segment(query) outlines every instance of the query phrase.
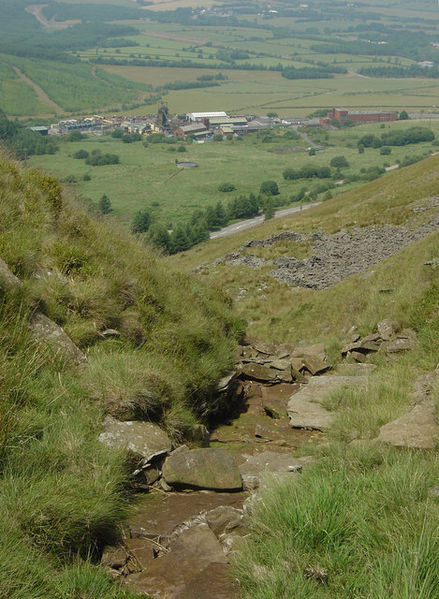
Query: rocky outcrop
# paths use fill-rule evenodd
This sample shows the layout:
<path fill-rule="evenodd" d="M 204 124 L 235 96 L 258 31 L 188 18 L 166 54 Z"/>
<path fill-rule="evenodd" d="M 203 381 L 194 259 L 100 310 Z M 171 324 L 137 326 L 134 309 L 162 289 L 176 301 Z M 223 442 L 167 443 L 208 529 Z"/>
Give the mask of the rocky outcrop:
<path fill-rule="evenodd" d="M 59 325 L 40 312 L 36 312 L 30 319 L 29 326 L 32 332 L 37 340 L 47 344 L 57 355 L 68 361 L 76 363 L 84 362 L 86 358 L 82 351 L 78 348 Z"/>
<path fill-rule="evenodd" d="M 162 471 L 165 482 L 172 487 L 179 488 L 196 488 L 218 490 L 240 490 L 242 486 L 242 479 L 237 465 L 231 454 L 222 449 L 203 448 L 179 452 L 169 456 L 164 463 Z"/>
<path fill-rule="evenodd" d="M 383 320 L 377 324 L 377 332 L 366 336 L 362 338 L 359 336 L 355 336 L 354 341 L 344 346 L 342 350 L 342 356 L 345 358 L 351 358 L 357 362 L 365 362 L 368 354 L 382 351 L 389 355 L 411 350 L 416 347 L 416 333 L 411 329 L 406 329 L 400 330 L 396 324 L 387 320 Z"/>
<path fill-rule="evenodd" d="M 15 276 L 4 261 L 0 257 L 0 288 L 8 292 L 15 289 L 19 288 L 22 284 L 20 280 Z"/>
<path fill-rule="evenodd" d="M 316 289 L 325 289 L 355 274 L 362 272 L 388 258 L 406 247 L 439 229 L 439 217 L 435 214 L 428 222 L 420 226 L 410 223 L 399 226 L 387 225 L 381 226 L 375 225 L 359 228 L 343 229 L 333 234 L 326 234 L 321 231 L 308 235 L 287 231 L 263 240 L 250 241 L 234 252 L 216 260 L 211 266 L 222 263 L 260 269 L 269 266 L 275 267 L 268 273 L 277 280 L 292 286 Z M 250 248 L 267 247 L 283 241 L 302 243 L 309 241 L 313 255 L 304 259 L 298 259 L 293 256 L 283 256 L 273 260 L 262 258 L 248 252 Z"/>
<path fill-rule="evenodd" d="M 267 384 L 291 383 L 295 381 L 302 382 L 309 376 L 318 375 L 331 369 L 331 365 L 327 363 L 323 344 L 307 345 L 283 344 L 279 345 L 264 343 L 255 339 L 249 339 L 246 344 L 238 348 L 236 360 L 236 368 L 240 378 L 247 380 L 252 380 Z"/>
<path fill-rule="evenodd" d="M 206 523 L 199 523 L 182 531 L 170 545 L 170 550 L 153 561 L 146 570 L 131 577 L 137 591 L 147 594 L 156 599 L 222 599 L 234 599 L 237 595 L 236 589 L 227 575 L 227 561 L 220 543 L 210 528 Z"/>

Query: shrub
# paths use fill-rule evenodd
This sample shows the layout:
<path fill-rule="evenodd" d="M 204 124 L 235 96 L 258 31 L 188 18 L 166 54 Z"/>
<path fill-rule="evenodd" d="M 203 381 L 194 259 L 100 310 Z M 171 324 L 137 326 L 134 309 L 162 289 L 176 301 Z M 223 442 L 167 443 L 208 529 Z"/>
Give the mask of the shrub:
<path fill-rule="evenodd" d="M 380 155 L 390 155 L 391 153 L 391 148 L 387 146 L 382 146 L 380 149 Z"/>
<path fill-rule="evenodd" d="M 235 190 L 236 190 L 236 186 L 234 184 L 227 182 L 225 182 L 218 185 L 218 191 L 228 193 L 226 192 L 231 192 Z"/>
<path fill-rule="evenodd" d="M 332 158 L 329 165 L 335 168 L 342 168 L 349 167 L 349 164 L 345 156 L 340 155 L 342 156 L 336 156 Z"/>
<path fill-rule="evenodd" d="M 150 226 L 151 222 L 151 216 L 149 210 L 139 210 L 135 215 L 133 219 L 131 227 L 131 231 L 136 234 L 143 233 L 147 232 Z"/>
<path fill-rule="evenodd" d="M 278 185 L 275 181 L 269 180 L 261 183 L 260 188 L 260 192 L 261 194 L 270 195 L 279 195 L 279 190 Z"/>
<path fill-rule="evenodd" d="M 78 159 L 87 159 L 89 156 L 89 152 L 84 149 L 81 149 L 79 150 L 73 154 L 73 158 Z"/>

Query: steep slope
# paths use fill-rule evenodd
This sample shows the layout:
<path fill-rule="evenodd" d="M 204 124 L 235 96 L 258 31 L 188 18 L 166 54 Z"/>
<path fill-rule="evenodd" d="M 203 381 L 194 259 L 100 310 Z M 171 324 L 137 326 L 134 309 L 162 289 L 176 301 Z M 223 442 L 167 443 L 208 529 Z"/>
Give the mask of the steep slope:
<path fill-rule="evenodd" d="M 375 599 L 434 599 L 439 595 L 438 527 L 439 505 L 438 415 L 439 399 L 439 203 L 438 199 L 439 157 L 434 156 L 416 165 L 400 170 L 348 194 L 343 194 L 299 216 L 272 223 L 172 259 L 190 269 L 203 263 L 199 276 L 220 284 L 235 297 L 237 310 L 247 319 L 249 331 L 267 341 L 279 341 L 298 348 L 322 341 L 334 370 L 319 378 L 335 380 L 340 373 L 366 377 L 366 386 L 341 385 L 338 389 L 315 395 L 311 384 L 301 387 L 309 400 L 305 402 L 300 392 L 292 395 L 287 406 L 293 427 L 295 418 L 324 413 L 329 423 L 323 434 L 290 457 L 308 456 L 308 465 L 302 474 L 267 480 L 258 500 L 250 504 L 250 533 L 241 546 L 234 565 L 244 599 L 282 599 L 289 596 L 307 599 L 344 599 L 348 597 L 369 597 Z M 375 351 L 374 342 L 364 351 L 342 358 L 341 348 L 355 339 L 376 339 L 386 326 L 402 332 L 394 352 Z M 290 267 L 291 278 L 276 278 L 276 271 Z"/>
<path fill-rule="evenodd" d="M 239 328 L 222 293 L 177 273 L 154 256 L 148 247 L 104 223 L 92 219 L 63 193 L 57 181 L 38 172 L 23 169 L 4 154 L 0 157 L 0 278 L 0 424 L 0 462 L 2 522 L 0 526 L 0 597 L 6 599 L 66 598 L 79 597 L 92 599 L 128 597 L 128 593 L 111 584 L 104 571 L 93 565 L 104 544 L 114 540 L 128 505 L 124 484 L 126 477 L 123 456 L 102 446 L 97 439 L 104 413 L 159 422 L 175 438 L 183 438 L 209 410 L 217 380 L 229 368 Z M 66 353 L 68 337 L 81 349 Z"/>

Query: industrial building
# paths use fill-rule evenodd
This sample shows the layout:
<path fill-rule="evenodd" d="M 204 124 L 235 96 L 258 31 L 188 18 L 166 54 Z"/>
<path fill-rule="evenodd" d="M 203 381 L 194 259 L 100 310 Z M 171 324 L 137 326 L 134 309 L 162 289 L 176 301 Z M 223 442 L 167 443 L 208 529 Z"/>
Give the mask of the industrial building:
<path fill-rule="evenodd" d="M 396 121 L 398 118 L 398 113 L 393 111 L 349 111 L 343 108 L 334 108 L 326 114 L 328 116 L 320 118 L 320 124 L 322 127 L 326 127 L 331 124 L 332 121 L 337 121 L 341 123 L 348 121 L 359 123 L 376 122 L 383 122 Z"/>

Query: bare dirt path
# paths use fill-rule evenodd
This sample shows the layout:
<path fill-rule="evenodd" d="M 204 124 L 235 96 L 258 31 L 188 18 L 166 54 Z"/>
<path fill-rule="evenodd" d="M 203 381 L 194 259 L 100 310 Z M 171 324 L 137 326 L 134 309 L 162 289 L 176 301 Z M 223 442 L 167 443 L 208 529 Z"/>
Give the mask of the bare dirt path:
<path fill-rule="evenodd" d="M 13 66 L 15 72 L 22 81 L 28 85 L 33 88 L 38 98 L 41 102 L 45 104 L 52 110 L 57 113 L 64 113 L 63 107 L 61 107 L 52 100 L 49 97 L 44 90 L 22 72 L 17 67 Z"/>

